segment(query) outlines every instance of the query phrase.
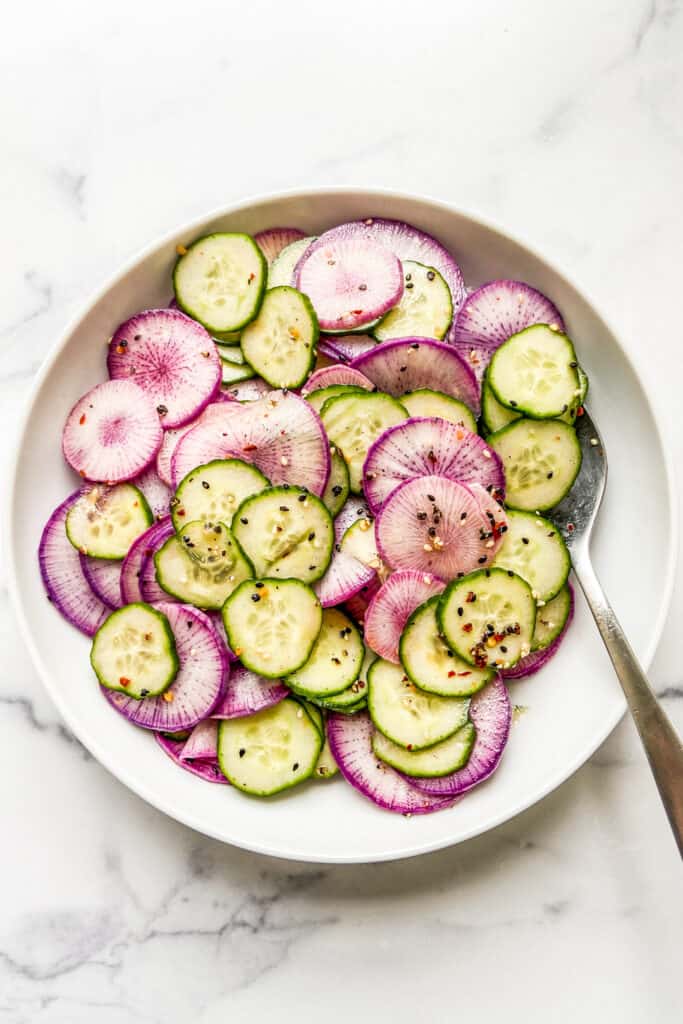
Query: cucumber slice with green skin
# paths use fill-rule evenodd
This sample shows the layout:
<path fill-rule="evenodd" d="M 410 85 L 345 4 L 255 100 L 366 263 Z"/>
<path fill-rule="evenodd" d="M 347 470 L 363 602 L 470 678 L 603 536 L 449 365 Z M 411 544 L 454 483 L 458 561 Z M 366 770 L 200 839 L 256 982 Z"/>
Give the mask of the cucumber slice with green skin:
<path fill-rule="evenodd" d="M 404 291 L 399 303 L 379 321 L 372 332 L 378 341 L 414 336 L 431 337 L 442 340 L 448 331 L 453 317 L 453 308 L 450 290 L 444 279 L 435 268 L 410 260 L 404 260 L 402 264 L 404 279 Z"/>
<path fill-rule="evenodd" d="M 575 431 L 569 426 L 557 420 L 542 421 L 522 418 L 488 437 L 488 443 L 502 460 L 506 479 L 506 505 L 511 509 L 525 511 L 545 511 L 557 504 L 571 489 L 581 464 L 581 450 Z"/>
<path fill-rule="evenodd" d="M 408 418 L 407 410 L 394 398 L 381 392 L 374 393 L 369 392 L 342 395 L 328 399 L 321 410 L 321 419 L 331 441 L 340 449 L 349 469 L 351 491 L 361 494 L 362 486 L 362 468 L 370 446 L 389 427 L 394 426 Z"/>
<path fill-rule="evenodd" d="M 230 647 L 246 667 L 267 678 L 282 678 L 296 671 L 308 660 L 322 625 L 322 608 L 313 590 L 299 580 L 267 578 L 259 581 L 244 581 L 223 605 L 222 615 Z"/>
<path fill-rule="evenodd" d="M 374 519 L 367 517 L 362 517 L 351 524 L 344 533 L 340 545 L 341 552 L 355 558 L 364 565 L 379 572 L 383 569 L 382 563 L 377 550 L 374 526 Z"/>
<path fill-rule="evenodd" d="M 290 287 L 282 286 L 267 291 L 257 317 L 243 331 L 241 337 L 241 347 L 247 361 L 261 377 L 274 387 L 297 388 L 304 383 L 315 362 L 319 332 L 316 314 L 307 296 Z"/>
<path fill-rule="evenodd" d="M 490 434 L 502 429 L 521 417 L 522 414 L 506 407 L 497 400 L 485 377 L 482 383 L 482 395 L 481 408 L 482 418 L 485 428 L 485 433 Z"/>
<path fill-rule="evenodd" d="M 581 392 L 577 370 L 578 365 L 573 344 L 566 335 L 543 324 L 529 327 L 508 339 L 494 354 L 487 371 L 487 382 L 497 400 L 505 406 L 534 418 L 558 418 L 574 406 Z"/>
<path fill-rule="evenodd" d="M 368 675 L 370 667 L 377 659 L 373 651 L 366 648 L 361 669 L 355 681 L 343 691 L 330 697 L 320 698 L 316 697 L 314 701 L 326 710 L 352 713 L 366 706 L 366 698 L 368 690 Z"/>
<path fill-rule="evenodd" d="M 330 456 L 330 473 L 326 487 L 321 499 L 334 519 L 344 505 L 349 495 L 349 473 L 345 460 L 341 454 L 335 447 L 331 445 Z"/>
<path fill-rule="evenodd" d="M 255 466 L 237 459 L 213 460 L 194 469 L 181 481 L 171 502 L 171 512 L 174 528 L 181 532 L 185 523 L 196 520 L 223 521 L 230 523 L 237 509 L 245 499 L 266 489 L 270 485 L 267 479 Z"/>
<path fill-rule="evenodd" d="M 173 278 L 176 301 L 180 309 L 207 328 L 209 332 L 223 334 L 240 330 L 255 317 L 260 307 L 267 280 L 267 263 L 258 246 L 250 236 L 240 233 L 213 233 L 195 241 L 178 260 L 175 267 Z"/>
<path fill-rule="evenodd" d="M 314 582 L 323 576 L 331 560 L 334 541 L 334 527 L 331 515 L 321 500 L 302 488 L 286 486 L 268 488 L 243 502 L 234 515 L 232 527 L 236 537 L 252 562 L 257 576 L 269 576 L 283 578 L 294 578 L 307 582 Z"/>
<path fill-rule="evenodd" d="M 294 242 L 299 241 L 305 238 L 304 232 L 296 228 L 277 227 L 258 232 L 254 236 L 254 240 L 258 245 L 270 266 L 283 250 Z"/>
<path fill-rule="evenodd" d="M 523 578 L 530 585 L 534 599 L 540 604 L 550 601 L 565 585 L 571 566 L 571 560 L 565 542 L 558 530 L 549 520 L 531 513 L 511 511 L 507 512 L 507 527 L 500 547 L 493 562 L 493 566 L 511 570 Z"/>
<path fill-rule="evenodd" d="M 587 395 L 589 387 L 589 379 L 583 368 L 579 365 L 577 368 L 577 372 L 580 392 L 578 396 L 578 404 L 581 405 L 583 404 Z"/>
<path fill-rule="evenodd" d="M 417 608 L 406 623 L 399 644 L 399 657 L 404 670 L 412 682 L 421 689 L 440 696 L 459 697 L 469 697 L 484 687 L 494 675 L 494 668 L 480 669 L 466 662 L 452 651 L 440 634 L 437 617 L 440 595 L 436 595 Z"/>
<path fill-rule="evenodd" d="M 538 607 L 534 632 L 531 647 L 532 651 L 542 651 L 549 647 L 556 639 L 564 628 L 570 613 L 572 605 L 571 592 L 567 584 L 553 598 L 544 605 Z"/>
<path fill-rule="evenodd" d="M 247 364 L 241 365 L 221 357 L 222 385 L 232 385 L 243 381 L 252 379 L 256 374 L 253 368 Z"/>
<path fill-rule="evenodd" d="M 220 358 L 241 365 L 245 363 L 246 361 L 239 345 L 239 332 L 236 333 L 235 340 L 231 341 L 226 341 L 222 339 L 214 338 L 215 345 Z"/>
<path fill-rule="evenodd" d="M 254 568 L 226 524 L 218 523 L 210 525 L 202 521 L 196 521 L 183 527 L 182 536 L 171 536 L 154 555 L 154 562 L 156 579 L 164 591 L 184 603 L 192 604 L 198 608 L 219 610 L 230 595 L 243 581 L 254 577 Z"/>
<path fill-rule="evenodd" d="M 351 619 L 335 608 L 326 608 L 322 614 L 322 626 L 307 662 L 295 672 L 286 677 L 284 681 L 296 693 L 305 697 L 325 697 L 343 692 L 357 679 L 363 662 L 365 651 L 359 631 Z"/>
<path fill-rule="evenodd" d="M 241 333 L 240 331 L 228 331 L 226 332 L 214 332 L 214 339 L 217 345 L 230 346 L 235 346 L 239 344 Z"/>
<path fill-rule="evenodd" d="M 145 603 L 134 603 L 113 612 L 97 631 L 93 640 L 90 657 L 92 666 L 101 685 L 138 700 L 159 695 L 167 690 L 177 675 L 179 664 L 174 635 L 166 616 Z"/>
<path fill-rule="evenodd" d="M 473 433 L 477 432 L 476 420 L 470 409 L 461 401 L 443 393 L 426 388 L 422 388 L 401 397 L 401 403 L 407 410 L 411 418 L 430 418 L 437 417 L 463 427 Z"/>
<path fill-rule="evenodd" d="M 68 511 L 65 524 L 67 536 L 72 545 L 85 555 L 102 559 L 121 560 L 126 556 L 132 544 L 152 523 L 154 518 L 147 502 L 141 491 L 131 484 L 119 484 L 110 487 L 98 484 L 82 492 Z"/>
<path fill-rule="evenodd" d="M 322 711 L 314 704 L 305 700 L 300 701 L 301 706 L 305 713 L 309 715 L 321 736 L 324 741 L 325 734 L 324 721 Z"/>
<path fill-rule="evenodd" d="M 322 749 L 315 766 L 314 773 L 315 778 L 326 779 L 333 777 L 340 772 L 331 750 L 327 737 L 325 737 Z"/>
<path fill-rule="evenodd" d="M 482 669 L 493 667 L 499 669 L 509 668 L 530 652 L 536 617 L 536 606 L 529 584 L 510 570 L 492 568 L 475 572 L 461 579 L 451 582 L 442 595 L 437 610 L 437 620 L 440 631 L 455 654 L 465 661 Z"/>
<path fill-rule="evenodd" d="M 301 257 L 310 244 L 315 240 L 316 236 L 308 236 L 293 242 L 286 246 L 273 261 L 268 270 L 268 282 L 267 287 L 271 289 L 279 286 L 289 286 L 293 285 L 294 270 Z"/>
<path fill-rule="evenodd" d="M 402 667 L 378 658 L 369 669 L 368 709 L 374 726 L 389 739 L 407 750 L 422 750 L 446 739 L 467 723 L 469 704 L 469 699 L 440 697 L 418 690 L 404 673 Z"/>
<path fill-rule="evenodd" d="M 221 770 L 227 779 L 237 788 L 252 795 L 269 796 L 282 791 L 302 782 L 313 774 L 323 746 L 323 740 L 312 720 L 303 710 L 297 701 L 286 699 L 277 705 L 244 718 L 220 721 L 218 735 L 218 759 Z"/>
<path fill-rule="evenodd" d="M 467 763 L 477 733 L 472 723 L 467 722 L 449 738 L 424 750 L 410 751 L 394 743 L 380 732 L 375 732 L 372 739 L 372 749 L 376 756 L 385 763 L 406 775 L 417 778 L 428 778 L 441 777 L 461 768 Z"/>
<path fill-rule="evenodd" d="M 320 413 L 324 405 L 328 399 L 342 395 L 357 393 L 362 393 L 366 390 L 356 385 L 335 384 L 315 390 L 309 394 L 305 395 L 306 399 L 316 412 Z"/>

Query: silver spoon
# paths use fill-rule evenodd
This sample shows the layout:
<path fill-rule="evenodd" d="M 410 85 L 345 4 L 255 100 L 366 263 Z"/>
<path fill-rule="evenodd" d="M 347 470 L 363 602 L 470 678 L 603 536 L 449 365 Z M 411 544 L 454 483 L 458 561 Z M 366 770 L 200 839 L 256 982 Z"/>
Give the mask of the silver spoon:
<path fill-rule="evenodd" d="M 683 858 L 683 746 L 653 692 L 603 591 L 592 565 L 590 555 L 590 537 L 604 494 L 607 476 L 607 456 L 602 440 L 591 417 L 585 412 L 577 419 L 576 428 L 582 454 L 582 465 L 571 492 L 548 515 L 565 539 L 571 554 L 573 569 L 585 596 L 613 664 L 644 747 L 680 853 Z"/>

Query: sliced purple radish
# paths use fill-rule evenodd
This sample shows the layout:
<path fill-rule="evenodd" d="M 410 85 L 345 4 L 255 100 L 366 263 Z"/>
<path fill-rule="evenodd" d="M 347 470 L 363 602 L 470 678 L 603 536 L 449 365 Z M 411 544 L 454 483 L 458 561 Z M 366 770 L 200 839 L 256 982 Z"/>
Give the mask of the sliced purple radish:
<path fill-rule="evenodd" d="M 359 387 L 372 392 L 376 386 L 362 373 L 348 366 L 340 365 L 335 365 L 322 368 L 313 372 L 302 389 L 302 394 L 307 395 L 314 391 L 334 385 L 349 385 Z"/>
<path fill-rule="evenodd" d="M 148 540 L 145 558 L 143 562 L 139 578 L 140 589 L 143 601 L 152 604 L 167 602 L 172 603 L 183 603 L 162 589 L 157 580 L 154 556 L 162 546 L 175 532 L 171 519 L 167 516 L 163 521 L 159 522 L 158 528 L 153 537 Z"/>
<path fill-rule="evenodd" d="M 174 428 L 195 419 L 219 388 L 222 376 L 221 363 L 213 340 L 204 327 L 179 310 L 155 309 L 137 314 L 119 326 L 111 340 L 108 352 L 108 371 L 112 379 L 133 380 L 149 395 L 165 428 Z"/>
<path fill-rule="evenodd" d="M 306 488 L 319 497 L 324 491 L 330 468 L 329 443 L 320 419 L 308 402 L 291 392 L 273 391 L 267 396 L 244 407 L 231 402 L 220 406 L 226 417 L 213 417 L 210 422 L 198 426 L 181 439 L 172 458 L 172 474 L 176 484 L 191 470 L 216 458 L 235 457 L 252 463 L 274 484 L 291 484 Z"/>
<path fill-rule="evenodd" d="M 404 628 L 411 614 L 422 604 L 431 597 L 441 593 L 445 587 L 445 583 L 432 575 L 411 570 L 403 570 L 392 574 L 371 600 L 364 617 L 365 642 L 378 656 L 399 665 L 399 641 Z"/>
<path fill-rule="evenodd" d="M 175 732 L 193 727 L 211 715 L 223 696 L 229 675 L 229 662 L 222 642 L 207 615 L 190 606 L 165 602 L 157 605 L 158 610 L 165 614 L 174 633 L 180 666 L 175 680 L 163 695 L 137 700 L 123 693 L 101 687 L 104 696 L 123 716 L 140 727 L 162 732 Z"/>
<path fill-rule="evenodd" d="M 218 724 L 213 718 L 204 720 L 193 728 L 182 749 L 180 756 L 183 761 L 199 760 L 217 762 L 217 742 Z"/>
<path fill-rule="evenodd" d="M 295 269 L 295 286 L 309 297 L 316 311 L 321 331 L 350 331 L 372 323 L 397 304 L 403 294 L 404 284 L 401 263 L 389 249 L 375 241 L 364 239 L 354 232 L 347 233 L 343 225 L 323 234 L 306 249 Z"/>
<path fill-rule="evenodd" d="M 323 608 L 331 607 L 350 600 L 375 578 L 375 570 L 365 565 L 353 556 L 341 551 L 335 551 L 329 566 L 323 577 L 312 586 Z"/>
<path fill-rule="evenodd" d="M 212 713 L 213 719 L 229 719 L 243 717 L 275 705 L 288 696 L 290 691 L 280 680 L 264 678 L 240 665 L 234 665 L 224 695 Z"/>
<path fill-rule="evenodd" d="M 170 487 L 161 479 L 154 467 L 150 466 L 137 478 L 133 482 L 143 494 L 148 503 L 155 518 L 160 520 L 169 514 L 169 504 L 172 494 Z"/>
<path fill-rule="evenodd" d="M 319 339 L 318 348 L 319 353 L 335 360 L 348 362 L 377 346 L 377 341 L 370 334 L 326 335 L 321 334 Z"/>
<path fill-rule="evenodd" d="M 261 398 L 272 390 L 270 386 L 266 381 L 259 377 L 255 377 L 248 380 L 224 387 L 220 392 L 217 400 L 226 401 L 236 401 L 242 403 L 246 403 L 255 401 Z"/>
<path fill-rule="evenodd" d="M 80 491 L 71 495 L 54 510 L 43 529 L 38 551 L 38 556 L 41 575 L 49 600 L 65 619 L 86 635 L 93 636 L 110 613 L 110 609 L 92 590 L 84 573 L 78 551 L 69 541 L 65 526 L 67 514 L 80 496 Z"/>
<path fill-rule="evenodd" d="M 372 599 L 379 589 L 381 585 L 378 576 L 345 602 L 345 609 L 357 623 L 363 624 L 367 610 Z"/>
<path fill-rule="evenodd" d="M 476 730 L 476 738 L 466 765 L 452 774 L 437 778 L 410 778 L 410 783 L 423 792 L 437 798 L 457 797 L 489 777 L 498 766 L 509 735 L 511 720 L 511 705 L 507 689 L 500 677 L 496 677 L 472 698 L 469 713 Z"/>
<path fill-rule="evenodd" d="M 519 660 L 512 668 L 503 670 L 502 675 L 506 681 L 522 679 L 535 674 L 553 658 L 559 649 L 573 619 L 574 613 L 574 591 L 570 583 L 568 585 L 570 600 L 569 611 L 564 626 L 556 638 L 544 649 L 532 652 Z M 538 615 L 542 614 L 539 609 Z"/>
<path fill-rule="evenodd" d="M 451 342 L 456 350 L 472 369 L 480 381 L 494 351 L 512 335 L 534 324 L 547 324 L 564 333 L 564 323 L 558 310 L 548 298 L 534 288 L 524 283 L 511 280 L 496 280 L 487 283 L 473 291 L 466 299 L 455 317 L 451 331 Z"/>
<path fill-rule="evenodd" d="M 239 403 L 232 401 L 221 403 L 212 403 L 193 424 L 190 429 L 180 435 L 176 441 L 170 456 L 170 472 L 171 486 L 176 487 L 187 473 L 198 466 L 217 458 L 222 457 L 219 453 L 224 449 L 223 438 L 228 423 L 231 419 L 245 414 L 245 408 Z"/>
<path fill-rule="evenodd" d="M 504 535 L 508 528 L 506 512 L 499 502 L 500 491 L 494 488 L 490 490 L 477 483 L 468 483 L 468 488 L 477 502 L 482 516 L 482 530 L 485 536 L 490 563 L 494 558 L 503 541 Z"/>
<path fill-rule="evenodd" d="M 161 445 L 156 457 L 156 471 L 159 477 L 167 486 L 172 487 L 173 483 L 171 473 L 171 465 L 172 457 L 181 438 L 191 430 L 196 425 L 195 421 L 182 427 L 165 430 Z"/>
<path fill-rule="evenodd" d="M 180 767 L 192 774 L 208 782 L 220 784 L 229 785 L 228 781 L 222 773 L 217 762 L 203 761 L 185 761 L 180 756 L 186 741 L 173 739 L 160 732 L 155 734 L 155 738 L 164 752 Z"/>
<path fill-rule="evenodd" d="M 375 524 L 376 541 L 382 562 L 396 570 L 411 569 L 434 575 L 446 581 L 486 566 L 493 559 L 483 527 L 483 515 L 476 499 L 465 485 L 441 476 L 424 476 L 402 483 L 384 503 Z"/>
<path fill-rule="evenodd" d="M 168 516 L 166 519 L 154 524 L 132 544 L 121 566 L 120 587 L 122 604 L 139 602 L 144 600 L 141 588 L 141 580 L 143 571 L 148 558 L 155 551 L 158 538 L 162 536 L 166 539 L 171 521 Z M 164 600 L 170 600 L 169 596 L 165 595 Z"/>
<path fill-rule="evenodd" d="M 476 483 L 504 495 L 505 478 L 501 460 L 482 438 L 461 426 L 439 418 L 414 418 L 387 429 L 370 447 L 363 467 L 364 493 L 372 510 L 376 513 L 399 484 L 423 475 L 440 475 L 467 484 Z"/>
<path fill-rule="evenodd" d="M 405 338 L 385 342 L 353 360 L 351 365 L 362 372 L 382 391 L 397 397 L 412 391 L 425 388 L 440 391 L 465 403 L 478 415 L 479 411 L 480 391 L 478 382 L 472 370 L 450 345 L 432 339 L 418 338 Z"/>
<path fill-rule="evenodd" d="M 379 760 L 374 753 L 371 745 L 374 728 L 367 713 L 358 713 L 351 715 L 332 713 L 327 718 L 327 737 L 334 758 L 347 782 L 365 796 L 384 809 L 405 815 L 422 814 L 444 809 L 452 804 L 452 799 L 434 798 L 416 788 L 407 778 Z"/>
<path fill-rule="evenodd" d="M 261 250 L 270 266 L 283 249 L 294 242 L 306 237 L 304 233 L 296 228 L 278 227 L 259 232 L 252 237 Z"/>
<path fill-rule="evenodd" d="M 81 567 L 88 583 L 95 595 L 108 607 L 114 609 L 121 607 L 121 590 L 120 586 L 122 563 L 116 560 L 94 558 L 80 554 Z"/>
<path fill-rule="evenodd" d="M 129 480 L 139 475 L 154 459 L 161 443 L 163 432 L 154 403 L 147 393 L 134 382 L 127 380 L 110 380 L 96 386 L 78 400 L 68 415 L 63 432 L 62 448 L 65 459 L 79 475 L 89 480 L 116 483 Z"/>

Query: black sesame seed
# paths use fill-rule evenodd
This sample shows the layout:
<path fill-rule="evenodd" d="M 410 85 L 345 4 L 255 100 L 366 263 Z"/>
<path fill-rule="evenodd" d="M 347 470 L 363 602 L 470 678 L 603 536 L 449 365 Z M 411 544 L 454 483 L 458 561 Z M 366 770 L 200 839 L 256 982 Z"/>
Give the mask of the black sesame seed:
<path fill-rule="evenodd" d="M 342 493 L 343 489 L 341 485 L 335 485 L 332 489 L 332 493 L 334 496 L 338 496 Z"/>
<path fill-rule="evenodd" d="M 264 587 L 264 583 L 261 581 L 257 581 L 254 585 L 256 589 L 261 589 Z"/>
<path fill-rule="evenodd" d="M 458 607 L 457 609 L 457 613 L 460 617 L 461 616 L 464 614 L 464 610 L 463 607 Z"/>
<path fill-rule="evenodd" d="M 246 751 L 245 748 L 240 748 L 239 751 L 239 757 L 241 758 L 245 755 Z"/>
<path fill-rule="evenodd" d="M 210 485 L 208 481 L 202 481 L 202 487 L 205 489 L 210 489 Z"/>
<path fill-rule="evenodd" d="M 404 365 L 399 368 L 400 370 L 400 372 L 406 372 L 408 366 Z"/>
<path fill-rule="evenodd" d="M 363 283 L 359 285 L 359 290 L 362 291 L 366 291 L 367 289 L 367 284 Z"/>
<path fill-rule="evenodd" d="M 501 644 L 500 649 L 502 653 L 507 653 L 508 651 L 508 650 L 507 646 Z"/>
<path fill-rule="evenodd" d="M 168 407 L 163 404 L 159 404 L 156 408 L 159 415 L 162 416 L 166 415 L 168 412 Z"/>
<path fill-rule="evenodd" d="M 412 289 L 414 286 L 412 282 L 407 282 L 405 286 L 407 290 L 408 289 Z"/>
<path fill-rule="evenodd" d="M 248 525 L 248 518 L 244 517 L 242 517 L 241 516 L 240 521 L 243 525 Z"/>
<path fill-rule="evenodd" d="M 298 762 L 295 762 L 292 769 L 293 771 L 297 771 L 299 767 L 299 763 Z"/>
<path fill-rule="evenodd" d="M 428 280 L 431 281 L 435 279 L 435 272 L 431 270 L 429 270 L 426 275 Z"/>
<path fill-rule="evenodd" d="M 416 350 L 420 347 L 419 343 L 415 343 L 410 346 L 410 347 L 412 350 Z"/>
<path fill-rule="evenodd" d="M 513 400 L 510 400 L 509 405 L 514 408 L 517 407 L 517 402 Z"/>
<path fill-rule="evenodd" d="M 254 602 L 258 602 L 262 599 L 261 598 L 259 594 L 255 593 L 251 595 L 251 600 Z"/>
<path fill-rule="evenodd" d="M 465 511 L 463 511 L 460 516 L 460 520 L 463 521 L 467 518 L 468 513 Z"/>
<path fill-rule="evenodd" d="M 427 519 L 427 513 L 425 512 L 418 512 L 417 515 L 418 520 L 419 520 L 423 521 Z"/>
<path fill-rule="evenodd" d="M 140 693 L 142 697 L 146 697 L 149 693 L 149 690 L 144 688 L 142 689 L 141 689 Z"/>
<path fill-rule="evenodd" d="M 299 495 L 297 500 L 300 502 L 304 502 L 306 499 L 307 495 L 306 494 L 303 494 Z"/>
<path fill-rule="evenodd" d="M 281 512 L 289 512 L 290 510 L 291 509 L 287 506 L 282 505 L 278 507 Z"/>
<path fill-rule="evenodd" d="M 522 537 L 522 542 L 524 545 L 528 545 L 529 543 L 529 539 L 526 537 Z"/>
<path fill-rule="evenodd" d="M 570 368 L 574 368 L 574 369 L 578 367 L 578 362 L 574 361 L 573 361 L 569 363 Z"/>
<path fill-rule="evenodd" d="M 552 479 L 554 474 L 553 471 L 551 471 L 547 473 L 547 479 Z"/>
<path fill-rule="evenodd" d="M 478 561 L 479 564 L 484 564 L 487 560 L 487 556 L 484 555 L 479 558 Z"/>
<path fill-rule="evenodd" d="M 428 531 L 429 536 L 431 537 L 435 537 L 436 535 L 436 530 L 434 527 L 430 527 Z"/>

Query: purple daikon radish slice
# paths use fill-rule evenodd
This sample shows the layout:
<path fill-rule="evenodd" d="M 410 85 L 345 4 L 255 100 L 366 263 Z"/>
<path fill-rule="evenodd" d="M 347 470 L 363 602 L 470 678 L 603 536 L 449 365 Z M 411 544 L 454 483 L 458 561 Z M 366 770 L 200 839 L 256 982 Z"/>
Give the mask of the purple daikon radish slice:
<path fill-rule="evenodd" d="M 373 579 L 373 580 L 345 602 L 345 609 L 357 623 L 363 624 L 366 612 L 370 602 L 381 586 L 378 576 Z"/>
<path fill-rule="evenodd" d="M 259 232 L 252 237 L 261 250 L 269 266 L 273 263 L 277 256 L 289 245 L 306 237 L 303 231 L 296 228 L 278 227 Z"/>
<path fill-rule="evenodd" d="M 423 573 L 413 570 L 404 570 L 393 573 L 381 587 L 371 600 L 364 616 L 364 632 L 366 644 L 379 656 L 396 664 L 400 664 L 399 651 L 399 641 L 407 621 L 414 611 L 418 607 L 431 597 L 441 593 L 444 589 L 445 583 L 429 573 Z"/>
<path fill-rule="evenodd" d="M 182 427 L 165 430 L 161 445 L 156 460 L 156 471 L 161 480 L 170 487 L 173 487 L 172 470 L 172 459 L 176 448 L 181 439 L 194 427 L 206 422 L 215 417 L 220 418 L 223 414 L 221 410 L 226 402 L 236 407 L 237 403 L 220 390 L 196 419 Z"/>
<path fill-rule="evenodd" d="M 447 798 L 434 798 L 416 788 L 407 778 L 379 760 L 374 753 L 371 745 L 374 728 L 367 713 L 362 712 L 351 715 L 332 713 L 327 718 L 327 738 L 334 758 L 342 774 L 349 784 L 380 807 L 393 812 L 408 815 L 428 813 L 450 807 L 453 801 Z"/>
<path fill-rule="evenodd" d="M 375 578 L 375 570 L 365 565 L 354 557 L 342 551 L 335 551 L 329 566 L 323 577 L 312 586 L 323 608 L 335 606 L 352 598 Z"/>
<path fill-rule="evenodd" d="M 169 486 L 161 479 L 154 467 L 150 466 L 137 478 L 133 482 L 143 494 L 155 518 L 159 520 L 167 516 L 169 512 L 169 502 L 173 493 Z"/>
<path fill-rule="evenodd" d="M 319 353 L 336 360 L 348 362 L 377 346 L 377 341 L 370 334 L 326 335 L 320 334 L 318 349 Z"/>
<path fill-rule="evenodd" d="M 469 714 L 477 732 L 467 765 L 450 775 L 437 778 L 409 779 L 412 784 L 421 791 L 436 798 L 456 797 L 488 778 L 498 766 L 509 735 L 511 720 L 511 706 L 506 686 L 500 677 L 496 677 L 480 691 L 472 697 Z"/>
<path fill-rule="evenodd" d="M 144 601 L 141 586 L 142 575 L 147 559 L 156 549 L 156 542 L 159 537 L 167 538 L 169 526 L 172 532 L 171 519 L 169 517 L 154 524 L 133 543 L 121 566 L 120 588 L 121 592 L 121 604 L 126 604 Z M 170 600 L 167 594 L 163 600 Z"/>
<path fill-rule="evenodd" d="M 171 519 L 167 517 L 158 524 L 158 528 L 153 537 L 148 541 L 146 554 L 139 577 L 139 583 L 143 601 L 153 604 L 166 602 L 176 604 L 183 603 L 165 591 L 157 581 L 154 555 L 175 532 Z"/>
<path fill-rule="evenodd" d="M 217 762 L 217 739 L 218 723 L 213 719 L 206 719 L 193 728 L 182 749 L 180 756 L 181 760 L 186 761 L 199 760 Z"/>
<path fill-rule="evenodd" d="M 504 534 L 508 529 L 507 516 L 504 509 L 496 498 L 501 492 L 495 489 L 490 491 L 478 483 L 468 483 L 468 488 L 477 502 L 482 516 L 482 532 L 486 534 L 485 538 L 489 564 L 492 562 L 503 541 Z"/>
<path fill-rule="evenodd" d="M 229 719 L 243 717 L 272 706 L 278 703 L 289 695 L 290 691 L 280 680 L 264 678 L 240 665 L 234 665 L 223 697 L 212 713 L 213 719 Z"/>
<path fill-rule="evenodd" d="M 81 553 L 79 556 L 84 575 L 90 587 L 94 593 L 108 608 L 115 609 L 121 607 L 121 592 L 120 587 L 122 563 L 116 560 L 93 558 Z"/>
<path fill-rule="evenodd" d="M 186 771 L 208 782 L 225 785 L 229 785 L 228 781 L 222 773 L 217 761 L 183 761 L 180 755 L 185 744 L 185 740 L 176 740 L 159 732 L 155 734 L 155 738 L 162 749 L 177 765 Z"/>
<path fill-rule="evenodd" d="M 574 592 L 572 586 L 568 584 L 570 602 L 567 617 L 561 631 L 547 647 L 532 652 L 519 660 L 512 668 L 503 670 L 501 674 L 506 681 L 524 678 L 534 674 L 553 658 L 559 649 L 572 621 L 574 613 Z M 543 605 L 537 611 L 537 619 L 543 615 Z"/>
<path fill-rule="evenodd" d="M 43 530 L 38 550 L 39 567 L 48 598 L 64 618 L 86 635 L 93 636 L 110 613 L 110 609 L 91 588 L 84 573 L 78 551 L 67 538 L 65 523 L 68 512 L 81 495 L 80 490 L 71 495 L 53 511 Z"/>
<path fill-rule="evenodd" d="M 351 385 L 370 391 L 374 390 L 375 386 L 364 374 L 350 367 L 342 365 L 335 365 L 322 368 L 313 372 L 306 382 L 302 389 L 302 395 L 306 396 L 315 391 L 334 385 Z"/>

